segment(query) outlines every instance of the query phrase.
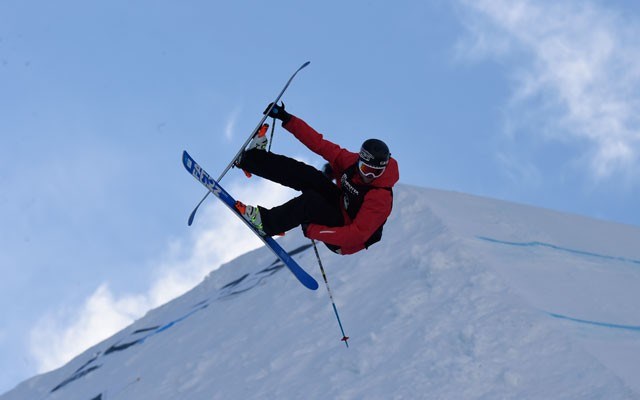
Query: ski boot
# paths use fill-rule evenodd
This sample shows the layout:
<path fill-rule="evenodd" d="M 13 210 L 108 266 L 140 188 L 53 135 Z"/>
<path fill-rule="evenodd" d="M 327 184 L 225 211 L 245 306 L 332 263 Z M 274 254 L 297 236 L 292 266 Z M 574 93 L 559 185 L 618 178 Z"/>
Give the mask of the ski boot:
<path fill-rule="evenodd" d="M 236 200 L 235 207 L 245 220 L 249 222 L 256 230 L 259 234 L 264 236 L 265 234 L 259 210 L 257 206 L 256 207 L 248 205 L 246 205 L 239 201 Z"/>
<path fill-rule="evenodd" d="M 268 138 L 266 135 L 267 131 L 268 131 L 269 125 L 265 123 L 258 131 L 249 144 L 247 150 L 257 149 L 260 150 L 267 150 Z"/>
<path fill-rule="evenodd" d="M 256 134 L 252 139 L 247 148 L 244 150 L 245 152 L 251 150 L 255 149 L 263 151 L 266 151 L 268 142 L 268 139 L 266 135 L 269 125 L 265 123 L 261 127 Z M 236 167 L 239 167 L 241 162 L 242 157 L 245 153 L 243 152 L 234 163 Z M 251 173 L 243 169 L 243 171 L 247 177 L 247 178 L 251 178 Z"/>

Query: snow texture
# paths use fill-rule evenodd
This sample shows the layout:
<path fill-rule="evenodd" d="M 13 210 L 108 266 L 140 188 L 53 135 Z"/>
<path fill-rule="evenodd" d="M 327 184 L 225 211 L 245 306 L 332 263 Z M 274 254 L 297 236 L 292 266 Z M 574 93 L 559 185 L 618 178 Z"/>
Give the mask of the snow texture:
<path fill-rule="evenodd" d="M 307 290 L 264 248 L 250 252 L 216 270 L 190 292 L 149 313 L 124 330 L 83 353 L 60 369 L 30 379 L 2 396 L 0 400 L 255 399 L 640 399 L 640 245 L 640 228 L 468 195 L 400 185 L 394 192 L 394 211 L 385 228 L 383 241 L 354 256 L 338 256 L 321 247 L 321 255 L 350 345 L 345 347 L 309 241 L 296 231 L 278 240 L 322 285 L 316 292 Z"/>

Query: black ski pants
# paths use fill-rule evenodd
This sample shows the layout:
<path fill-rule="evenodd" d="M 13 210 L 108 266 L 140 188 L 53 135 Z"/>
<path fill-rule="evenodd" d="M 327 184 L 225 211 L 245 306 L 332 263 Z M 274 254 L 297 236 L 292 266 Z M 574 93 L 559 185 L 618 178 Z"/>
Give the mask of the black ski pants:
<path fill-rule="evenodd" d="M 259 207 L 264 232 L 270 236 L 283 233 L 299 225 L 306 223 L 314 223 L 329 226 L 344 226 L 344 221 L 340 207 L 340 189 L 326 176 L 314 167 L 288 157 L 261 150 L 253 149 L 243 153 L 239 167 L 253 174 L 302 192 L 302 194 L 283 204 L 270 209 Z"/>

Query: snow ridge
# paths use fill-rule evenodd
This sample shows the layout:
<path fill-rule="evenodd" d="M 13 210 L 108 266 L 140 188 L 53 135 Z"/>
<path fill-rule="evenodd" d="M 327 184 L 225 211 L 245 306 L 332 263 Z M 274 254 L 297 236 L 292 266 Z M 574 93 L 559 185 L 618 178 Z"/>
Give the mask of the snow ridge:
<path fill-rule="evenodd" d="M 463 194 L 400 185 L 394 192 L 394 210 L 385 228 L 383 241 L 354 256 L 340 256 L 319 248 L 351 347 L 345 348 L 324 287 L 312 292 L 302 287 L 265 248 L 252 251 L 213 272 L 193 290 L 148 314 L 119 333 L 83 353 L 62 368 L 30 379 L 2 396 L 0 400 L 35 399 L 224 399 L 239 398 L 272 399 L 523 399 L 638 399 L 640 391 L 634 360 L 640 355 L 640 335 L 637 318 L 640 248 L 640 229 Z M 315 279 L 321 279 L 310 242 L 295 231 L 278 241 Z"/>

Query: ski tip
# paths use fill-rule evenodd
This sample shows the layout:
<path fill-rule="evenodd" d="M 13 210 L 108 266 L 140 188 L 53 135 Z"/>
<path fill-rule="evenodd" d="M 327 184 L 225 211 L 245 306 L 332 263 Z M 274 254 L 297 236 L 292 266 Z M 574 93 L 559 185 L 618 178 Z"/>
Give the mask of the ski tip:
<path fill-rule="evenodd" d="M 191 157 L 190 156 L 186 150 L 183 150 L 182 157 L 182 162 L 184 167 L 188 169 L 191 167 L 191 160 L 190 162 Z"/>
<path fill-rule="evenodd" d="M 304 68 L 310 64 L 310 61 L 306 61 L 301 67 L 302 68 Z"/>
<path fill-rule="evenodd" d="M 189 217 L 188 222 L 188 226 L 191 226 L 194 220 L 195 215 L 196 211 L 197 210 L 194 210 Z"/>

